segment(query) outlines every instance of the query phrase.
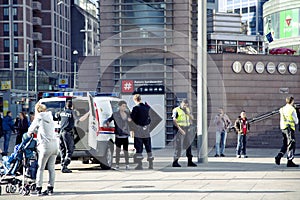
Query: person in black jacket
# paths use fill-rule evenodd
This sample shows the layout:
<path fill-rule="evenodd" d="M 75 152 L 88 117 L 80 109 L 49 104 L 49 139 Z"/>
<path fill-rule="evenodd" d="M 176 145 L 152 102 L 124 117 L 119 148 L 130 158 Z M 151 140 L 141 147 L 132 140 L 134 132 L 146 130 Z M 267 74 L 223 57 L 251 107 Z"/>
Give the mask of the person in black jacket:
<path fill-rule="evenodd" d="M 67 101 L 66 104 L 66 108 L 61 112 L 59 116 L 61 120 L 61 126 L 59 140 L 60 140 L 59 145 L 61 159 L 61 163 L 62 167 L 61 169 L 62 173 L 71 173 L 72 171 L 66 167 L 70 164 L 72 155 L 74 151 L 74 142 L 73 131 L 75 123 L 72 103 L 71 101 Z"/>
<path fill-rule="evenodd" d="M 28 131 L 28 120 L 24 112 L 20 112 L 19 114 L 19 118 L 16 128 L 17 132 L 16 141 L 16 145 L 21 144 L 23 135 L 25 133 Z"/>
<path fill-rule="evenodd" d="M 136 150 L 136 154 L 134 155 L 134 159 L 137 164 L 138 164 L 135 169 L 139 170 L 143 169 L 142 164 L 143 156 L 142 154 L 143 150 L 143 146 L 144 144 L 147 154 L 147 159 L 149 163 L 149 169 L 153 169 L 153 161 L 154 159 L 152 153 L 151 139 L 150 134 L 149 127 L 151 120 L 149 114 L 150 106 L 141 102 L 141 97 L 138 93 L 133 96 L 134 103 L 135 101 L 136 106 L 133 107 L 131 114 L 132 121 L 135 123 L 134 138 L 134 146 Z"/>
<path fill-rule="evenodd" d="M 123 146 L 123 148 L 125 159 L 126 169 L 129 169 L 129 162 L 128 147 L 129 143 L 128 138 L 130 134 L 129 122 L 131 122 L 130 113 L 127 112 L 127 103 L 123 100 L 118 102 L 119 110 L 113 113 L 106 121 L 106 125 L 109 126 L 110 122 L 114 121 L 115 128 L 114 132 L 116 136 L 115 142 L 116 146 L 116 169 L 120 168 L 119 167 L 120 156 L 121 146 Z"/>

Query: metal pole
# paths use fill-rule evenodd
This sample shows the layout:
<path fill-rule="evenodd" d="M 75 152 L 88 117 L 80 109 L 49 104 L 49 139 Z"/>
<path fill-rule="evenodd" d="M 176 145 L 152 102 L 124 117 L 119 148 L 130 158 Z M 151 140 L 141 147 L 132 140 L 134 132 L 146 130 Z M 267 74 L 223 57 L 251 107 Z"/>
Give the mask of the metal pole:
<path fill-rule="evenodd" d="M 208 163 L 208 154 L 207 121 L 207 40 L 206 31 L 207 33 L 206 26 L 206 12 L 207 6 L 206 1 L 198 0 L 198 30 L 197 37 L 198 35 L 197 54 L 197 111 L 197 137 L 198 159 L 198 163 Z"/>
<path fill-rule="evenodd" d="M 13 12 L 13 0 L 9 0 L 9 16 L 10 34 L 10 60 L 11 78 L 11 89 L 15 89 L 15 68 L 14 63 L 15 65 L 14 50 L 14 34 L 13 17 L 14 17 Z"/>
<path fill-rule="evenodd" d="M 34 63 L 35 69 L 35 93 L 36 103 L 38 100 L 38 96 L 37 91 L 38 93 L 37 77 L 38 73 L 37 75 L 38 70 L 36 69 L 38 69 L 37 62 L 37 51 L 35 51 L 34 53 L 34 57 L 35 65 Z"/>
<path fill-rule="evenodd" d="M 29 100 L 29 62 L 30 64 L 29 57 L 29 44 L 27 44 L 26 49 L 27 55 L 26 70 L 26 103 L 28 107 L 29 110 L 29 104 L 28 106 Z"/>
<path fill-rule="evenodd" d="M 77 64 L 75 60 L 74 65 L 74 79 L 73 90 L 76 90 L 76 80 L 77 82 L 76 77 L 77 73 L 76 75 L 77 69 Z"/>

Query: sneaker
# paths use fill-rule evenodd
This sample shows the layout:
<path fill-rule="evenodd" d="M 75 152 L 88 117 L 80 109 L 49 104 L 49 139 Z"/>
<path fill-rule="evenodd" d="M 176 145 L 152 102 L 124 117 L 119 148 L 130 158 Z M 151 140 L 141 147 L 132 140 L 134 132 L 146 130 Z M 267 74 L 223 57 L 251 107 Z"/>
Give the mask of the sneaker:
<path fill-rule="evenodd" d="M 219 155 L 222 157 L 225 157 L 225 155 L 223 154 Z"/>
<path fill-rule="evenodd" d="M 172 167 L 180 167 L 182 166 L 178 163 L 178 159 L 176 162 L 175 160 L 172 164 Z"/>
<path fill-rule="evenodd" d="M 143 170 L 143 169 L 142 165 L 137 165 L 135 168 L 135 170 Z"/>
<path fill-rule="evenodd" d="M 287 165 L 287 167 L 299 167 L 299 165 L 295 164 L 292 160 L 288 160 Z"/>
<path fill-rule="evenodd" d="M 36 187 L 36 189 L 32 191 L 31 190 L 30 196 L 42 196 L 42 191 L 41 193 L 42 187 Z"/>
<path fill-rule="evenodd" d="M 277 165 L 281 165 L 280 164 L 281 157 L 277 155 L 275 158 L 275 162 Z"/>
<path fill-rule="evenodd" d="M 65 167 L 61 169 L 61 172 L 64 173 L 72 173 L 72 171 L 66 167 Z"/>
<path fill-rule="evenodd" d="M 241 155 L 236 155 L 237 158 L 241 158 Z"/>
<path fill-rule="evenodd" d="M 214 158 L 215 157 L 219 157 L 219 154 L 215 154 Z"/>
<path fill-rule="evenodd" d="M 117 165 L 116 164 L 115 169 L 119 169 L 119 165 Z"/>
<path fill-rule="evenodd" d="M 48 186 L 47 190 L 46 190 L 43 192 L 42 193 L 43 196 L 52 196 L 53 194 L 53 187 Z"/>
<path fill-rule="evenodd" d="M 242 155 L 242 158 L 248 158 L 248 156 L 246 155 Z"/>
<path fill-rule="evenodd" d="M 130 168 L 129 165 L 126 165 L 125 168 L 127 170 L 131 169 Z"/>

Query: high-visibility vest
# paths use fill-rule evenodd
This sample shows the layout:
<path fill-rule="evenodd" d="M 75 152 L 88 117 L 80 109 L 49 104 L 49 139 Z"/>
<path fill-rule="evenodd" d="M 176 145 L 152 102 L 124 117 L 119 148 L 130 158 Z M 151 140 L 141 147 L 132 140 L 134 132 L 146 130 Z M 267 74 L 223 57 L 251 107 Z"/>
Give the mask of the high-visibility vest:
<path fill-rule="evenodd" d="M 177 118 L 176 119 L 177 124 L 180 126 L 185 127 L 190 126 L 190 119 L 189 115 L 188 115 L 179 107 L 175 107 L 177 108 L 174 108 L 178 114 Z M 189 108 L 186 108 L 188 113 L 190 112 Z"/>
<path fill-rule="evenodd" d="M 290 126 L 294 131 L 295 129 L 295 123 L 293 119 L 292 114 L 295 110 L 296 109 L 292 106 L 288 104 L 286 105 L 280 109 L 281 121 L 281 129 L 284 129 L 288 127 L 289 124 Z"/>

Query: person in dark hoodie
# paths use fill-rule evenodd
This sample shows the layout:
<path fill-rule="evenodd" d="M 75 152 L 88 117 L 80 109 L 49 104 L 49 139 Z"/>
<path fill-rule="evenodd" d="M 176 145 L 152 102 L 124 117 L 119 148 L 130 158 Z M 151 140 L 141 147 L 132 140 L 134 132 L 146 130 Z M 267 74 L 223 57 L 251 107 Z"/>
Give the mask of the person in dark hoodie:
<path fill-rule="evenodd" d="M 14 132 L 14 124 L 11 111 L 7 111 L 7 113 L 5 117 L 4 117 L 2 121 L 2 125 L 4 140 L 4 148 L 2 154 L 2 156 L 6 156 L 8 155 L 8 151 L 10 139 L 12 132 Z"/>
<path fill-rule="evenodd" d="M 136 104 L 133 108 L 131 114 L 131 118 L 135 125 L 134 136 L 134 146 L 136 150 L 136 154 L 134 156 L 134 161 L 138 164 L 135 169 L 137 170 L 141 170 L 143 169 L 142 164 L 143 156 L 142 154 L 143 150 L 143 146 L 144 144 L 147 154 L 147 159 L 149 163 L 149 169 L 153 169 L 153 162 L 154 158 L 152 154 L 152 148 L 151 141 L 150 132 L 149 128 L 151 121 L 149 113 L 150 109 L 150 106 L 141 102 L 141 97 L 138 93 L 133 96 L 133 100 Z"/>
<path fill-rule="evenodd" d="M 127 112 L 127 103 L 122 100 L 118 102 L 119 109 L 110 116 L 106 121 L 106 125 L 109 126 L 110 122 L 114 121 L 115 128 L 114 132 L 116 136 L 115 140 L 116 148 L 116 169 L 119 169 L 120 153 L 122 145 L 123 147 L 124 155 L 125 159 L 126 169 L 129 169 L 129 162 L 128 147 L 129 143 L 128 138 L 130 134 L 129 122 L 131 122 L 130 113 Z"/>

